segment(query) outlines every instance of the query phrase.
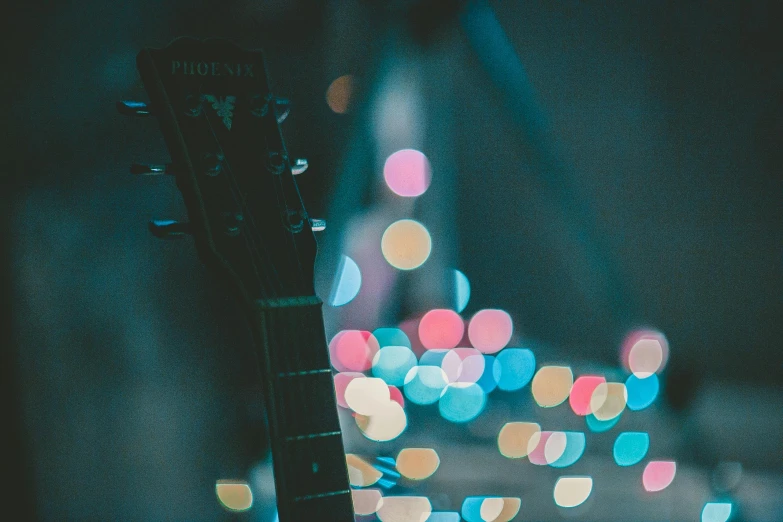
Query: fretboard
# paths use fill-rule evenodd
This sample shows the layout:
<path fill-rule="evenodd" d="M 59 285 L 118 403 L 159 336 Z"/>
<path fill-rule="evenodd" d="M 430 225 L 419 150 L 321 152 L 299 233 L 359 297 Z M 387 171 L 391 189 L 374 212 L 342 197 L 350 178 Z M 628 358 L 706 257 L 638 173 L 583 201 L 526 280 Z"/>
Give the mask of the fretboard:
<path fill-rule="evenodd" d="M 313 297 L 257 302 L 257 320 L 253 323 L 265 382 L 265 401 L 270 431 L 279 517 L 280 522 L 300 522 L 314 520 L 329 522 L 352 522 L 354 518 L 345 457 L 337 411 L 333 381 L 324 331 L 320 301 Z"/>

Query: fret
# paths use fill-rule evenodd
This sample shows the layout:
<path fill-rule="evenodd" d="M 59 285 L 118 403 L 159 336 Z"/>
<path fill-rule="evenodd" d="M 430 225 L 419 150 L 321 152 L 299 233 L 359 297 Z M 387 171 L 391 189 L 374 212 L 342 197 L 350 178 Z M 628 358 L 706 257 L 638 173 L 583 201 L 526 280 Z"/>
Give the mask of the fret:
<path fill-rule="evenodd" d="M 335 436 L 342 435 L 341 431 L 332 431 L 330 432 L 325 432 L 292 436 L 285 438 L 288 440 L 297 440 L 317 438 L 322 437 Z"/>
<path fill-rule="evenodd" d="M 302 497 L 298 497 L 294 499 L 297 502 L 302 502 L 300 501 L 315 499 L 328 497 L 336 495 L 342 495 L 351 493 L 350 489 L 346 489 L 348 490 L 343 490 L 328 492 L 320 494 L 314 495 L 309 495 Z"/>
<path fill-rule="evenodd" d="M 325 368 L 327 369 L 312 370 L 293 372 L 289 372 L 279 373 L 277 377 L 291 377 L 298 376 L 315 374 L 322 373 L 331 373 L 331 368 Z"/>
<path fill-rule="evenodd" d="M 339 490 L 328 496 L 317 496 L 296 498 L 291 507 L 291 520 L 298 522 L 300 521 L 305 522 L 313 521 L 324 522 L 349 522 L 353 521 L 353 509 L 352 496 L 349 490 Z"/>
<path fill-rule="evenodd" d="M 300 297 L 289 297 L 266 299 L 257 299 L 256 304 L 263 309 L 269 309 L 291 307 L 314 306 L 320 306 L 322 303 L 318 297 L 314 296 L 302 296 Z"/>

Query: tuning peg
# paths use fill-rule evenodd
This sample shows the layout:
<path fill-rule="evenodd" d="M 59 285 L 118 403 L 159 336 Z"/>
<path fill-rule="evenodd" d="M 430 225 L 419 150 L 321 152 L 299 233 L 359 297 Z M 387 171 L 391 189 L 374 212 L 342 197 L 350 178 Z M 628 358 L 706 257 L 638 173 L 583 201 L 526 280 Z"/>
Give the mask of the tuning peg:
<path fill-rule="evenodd" d="M 291 169 L 293 175 L 298 175 L 306 171 L 309 166 L 307 159 L 299 158 L 301 159 L 297 159 Z"/>
<path fill-rule="evenodd" d="M 173 220 L 151 220 L 149 223 L 149 230 L 154 236 L 163 239 L 177 239 L 185 236 L 191 233 L 191 231 L 189 223 L 175 221 Z"/>
<path fill-rule="evenodd" d="M 125 100 L 117 102 L 116 107 L 119 113 L 128 116 L 148 116 L 151 114 L 151 110 L 148 104 L 140 101 L 130 100 Z"/>
<path fill-rule="evenodd" d="M 312 218 L 309 219 L 311 227 L 314 232 L 317 232 L 325 230 L 326 226 L 326 221 L 322 219 Z"/>
<path fill-rule="evenodd" d="M 133 163 L 130 167 L 130 173 L 136 175 L 162 175 L 164 174 L 173 175 L 171 164 L 149 164 Z"/>
<path fill-rule="evenodd" d="M 282 123 L 286 119 L 290 112 L 291 107 L 291 103 L 289 99 L 276 97 L 274 101 L 276 118 L 278 123 Z"/>

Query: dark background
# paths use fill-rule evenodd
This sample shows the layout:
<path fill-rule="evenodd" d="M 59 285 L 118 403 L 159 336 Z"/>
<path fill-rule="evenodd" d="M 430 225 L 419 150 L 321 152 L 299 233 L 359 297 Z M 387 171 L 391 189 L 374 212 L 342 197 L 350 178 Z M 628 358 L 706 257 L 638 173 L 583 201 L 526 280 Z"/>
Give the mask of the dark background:
<path fill-rule="evenodd" d="M 366 99 L 378 74 L 378 57 L 392 40 L 403 40 L 420 53 L 439 52 L 452 72 L 442 84 L 430 78 L 431 95 L 447 91 L 453 101 L 452 177 L 455 197 L 437 208 L 455 221 L 456 264 L 470 277 L 473 293 L 466 315 L 489 306 L 510 311 L 519 333 L 577 359 L 615 365 L 619 340 L 629 327 L 649 324 L 665 332 L 673 349 L 667 376 L 668 429 L 688 433 L 695 424 L 705 439 L 681 457 L 705 469 L 724 459 L 740 460 L 747 468 L 780 472 L 783 364 L 783 232 L 781 8 L 777 2 L 491 2 L 527 74 L 535 99 L 530 101 L 546 118 L 558 165 L 535 161 L 541 144 L 533 142 L 514 94 L 495 81 L 449 3 L 430 2 L 444 17 L 406 11 L 414 2 L 379 4 L 369 2 L 86 2 L 30 2 L 5 17 L 3 181 L 4 296 L 13 314 L 4 314 L 7 347 L 2 364 L 11 498 L 5 504 L 23 507 L 40 519 L 215 520 L 222 516 L 213 496 L 215 478 L 244 475 L 265 452 L 257 387 L 245 361 L 246 335 L 230 301 L 201 268 L 190 241 L 159 243 L 145 231 L 149 217 L 184 218 L 184 209 L 171 179 L 136 179 L 126 172 L 130 161 L 165 161 L 167 154 L 154 122 L 123 119 L 113 109 L 117 99 L 145 97 L 135 70 L 134 56 L 144 46 L 165 46 L 174 36 L 229 37 L 244 46 L 266 48 L 274 90 L 291 98 L 295 108 L 283 127 L 289 149 L 311 161 L 301 186 L 312 215 L 346 214 L 361 208 L 330 208 Z M 351 115 L 333 115 L 323 98 L 331 80 L 349 72 L 357 76 L 360 88 Z"/>

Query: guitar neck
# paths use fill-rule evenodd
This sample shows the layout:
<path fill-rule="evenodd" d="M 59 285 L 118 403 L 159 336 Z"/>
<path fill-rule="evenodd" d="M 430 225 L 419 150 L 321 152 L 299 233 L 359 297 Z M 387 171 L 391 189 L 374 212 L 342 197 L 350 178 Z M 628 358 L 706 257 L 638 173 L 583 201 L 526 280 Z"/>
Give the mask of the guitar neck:
<path fill-rule="evenodd" d="M 261 366 L 272 452 L 280 522 L 352 522 L 353 506 L 320 305 L 312 290 L 317 249 L 312 223 L 302 201 L 279 126 L 287 113 L 285 101 L 272 95 L 262 52 L 243 50 L 226 40 L 179 38 L 163 49 L 144 49 L 137 57 L 137 66 L 151 100 L 151 106 L 138 102 L 120 104 L 123 113 L 142 115 L 154 113 L 158 118 L 173 161 L 171 169 L 188 211 L 189 224 L 163 225 L 153 222 L 150 229 L 157 235 L 192 233 L 200 257 L 204 263 L 231 284 L 249 314 Z M 266 297 L 255 301 L 249 296 Z"/>
<path fill-rule="evenodd" d="M 310 520 L 341 522 L 353 522 L 353 507 L 339 422 L 333 382 L 322 318 L 322 303 L 314 297 L 258 300 L 252 323 L 265 382 L 265 401 L 270 432 L 278 508 L 280 522 L 298 522 Z"/>

